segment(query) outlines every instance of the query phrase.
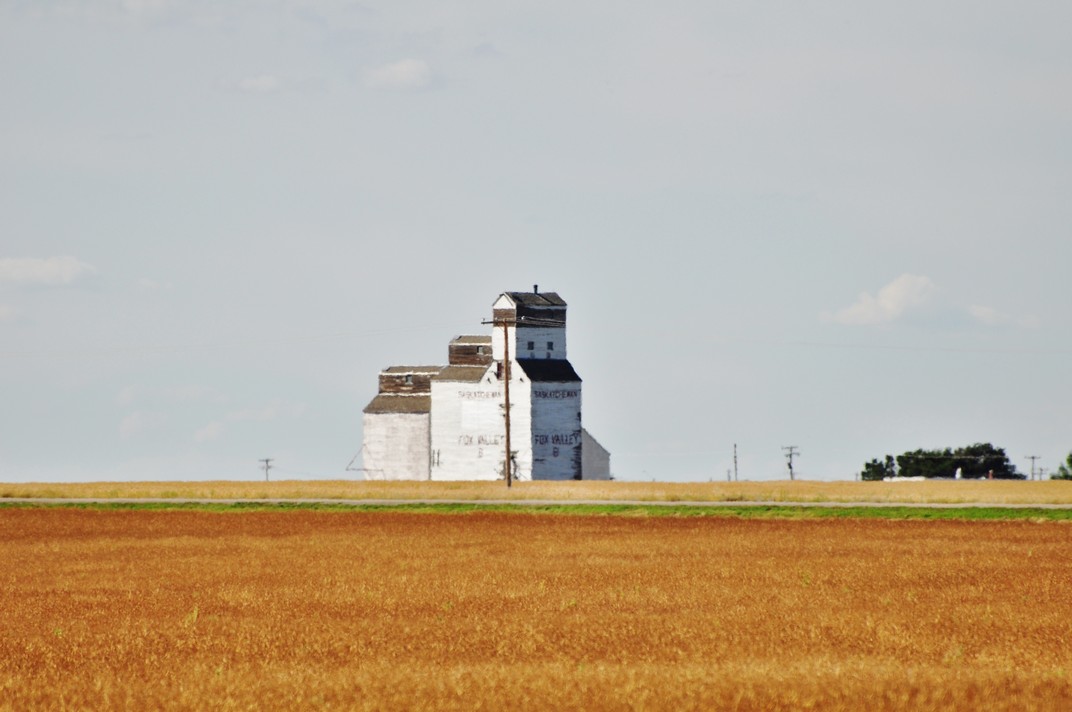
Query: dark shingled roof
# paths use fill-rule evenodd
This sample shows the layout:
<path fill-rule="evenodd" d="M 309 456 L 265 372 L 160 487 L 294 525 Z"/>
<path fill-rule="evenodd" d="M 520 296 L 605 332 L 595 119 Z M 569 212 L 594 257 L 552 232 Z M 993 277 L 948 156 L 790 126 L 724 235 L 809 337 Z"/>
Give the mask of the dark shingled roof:
<path fill-rule="evenodd" d="M 571 365 L 569 361 L 556 359 L 518 359 L 517 362 L 532 382 L 555 382 L 559 383 L 578 382 L 582 380 Z"/>
<path fill-rule="evenodd" d="M 427 395 L 391 395 L 381 394 L 374 397 L 372 401 L 365 408 L 363 412 L 369 414 L 395 413 L 406 414 L 415 414 L 430 413 L 431 397 Z"/>
<path fill-rule="evenodd" d="M 485 365 L 452 365 L 444 368 L 432 379 L 436 381 L 447 381 L 476 382 L 480 380 L 488 370 L 489 366 Z"/>
<path fill-rule="evenodd" d="M 533 307 L 563 307 L 567 306 L 566 302 L 556 293 L 550 292 L 541 293 L 523 292 L 505 292 L 516 304 Z"/>

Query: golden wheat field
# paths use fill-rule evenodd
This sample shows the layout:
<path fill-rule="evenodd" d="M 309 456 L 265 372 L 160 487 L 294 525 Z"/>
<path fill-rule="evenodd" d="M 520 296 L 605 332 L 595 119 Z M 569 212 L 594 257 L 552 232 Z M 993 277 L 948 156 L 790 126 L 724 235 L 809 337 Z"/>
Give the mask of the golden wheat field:
<path fill-rule="evenodd" d="M 0 606 L 0 709 L 587 709 L 1072 710 L 1072 527 L 1058 523 L 859 520 L 745 520 L 734 518 L 567 516 L 480 512 L 465 514 L 286 511 L 229 512 L 0 508 Z"/>
<path fill-rule="evenodd" d="M 307 481 L 106 482 L 54 484 L 0 484 L 0 498 L 31 497 L 247 499 L 393 499 L 556 500 L 565 502 L 583 500 L 618 500 L 662 502 L 685 501 L 838 502 L 962 503 L 1027 504 L 1072 504 L 1072 481 L 939 480 L 898 482 L 813 481 L 715 482 L 684 483 L 604 481 L 520 482 L 508 489 L 503 482 L 462 482 L 321 480 Z"/>

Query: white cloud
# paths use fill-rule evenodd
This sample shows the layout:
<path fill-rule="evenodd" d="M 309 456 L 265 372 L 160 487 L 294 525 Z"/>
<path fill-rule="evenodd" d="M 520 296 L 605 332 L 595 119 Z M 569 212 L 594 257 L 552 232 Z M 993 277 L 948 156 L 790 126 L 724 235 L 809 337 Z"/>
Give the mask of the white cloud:
<path fill-rule="evenodd" d="M 0 304 L 0 322 L 9 320 L 13 319 L 16 315 L 16 311 L 13 307 L 6 305 Z"/>
<path fill-rule="evenodd" d="M 47 258 L 0 258 L 0 282 L 9 282 L 19 284 L 57 285 L 69 284 L 84 275 L 96 272 L 96 268 L 71 256 L 59 256 Z"/>
<path fill-rule="evenodd" d="M 429 66 L 426 62 L 416 59 L 404 59 L 397 62 L 386 64 L 367 70 L 364 75 L 365 85 L 371 88 L 384 89 L 396 89 L 403 90 L 423 88 L 431 82 L 431 71 Z"/>
<path fill-rule="evenodd" d="M 145 411 L 135 411 L 122 419 L 119 426 L 119 435 L 123 440 L 127 440 L 137 435 L 162 423 L 166 418 L 162 414 L 143 412 Z"/>
<path fill-rule="evenodd" d="M 842 309 L 827 318 L 839 323 L 849 325 L 869 325 L 890 322 L 900 317 L 909 310 L 923 306 L 929 301 L 935 290 L 933 282 L 926 276 L 903 274 L 881 288 L 875 297 L 868 293 L 861 293 L 857 301 L 850 306 Z"/>
<path fill-rule="evenodd" d="M 277 77 L 273 75 L 260 75 L 242 78 L 236 84 L 237 89 L 243 92 L 252 93 L 269 93 L 279 90 L 282 86 L 282 81 Z"/>

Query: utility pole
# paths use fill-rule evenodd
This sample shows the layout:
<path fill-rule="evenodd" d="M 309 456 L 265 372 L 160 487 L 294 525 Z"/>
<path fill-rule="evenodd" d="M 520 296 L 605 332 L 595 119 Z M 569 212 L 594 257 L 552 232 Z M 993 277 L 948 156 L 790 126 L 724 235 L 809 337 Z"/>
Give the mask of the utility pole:
<path fill-rule="evenodd" d="M 1031 468 L 1031 481 L 1036 479 L 1035 475 L 1036 471 L 1035 465 L 1037 460 L 1040 459 L 1040 456 L 1032 455 L 1030 456 L 1025 456 L 1025 459 L 1030 459 L 1032 463 Z"/>
<path fill-rule="evenodd" d="M 504 469 L 508 489 L 512 487 L 511 437 L 510 414 L 510 397 L 511 363 L 509 345 L 508 320 L 504 319 L 502 322 L 504 341 L 504 408 L 505 430 L 505 452 Z"/>
<path fill-rule="evenodd" d="M 797 446 L 792 445 L 790 446 L 782 446 L 782 448 L 786 453 L 786 454 L 791 481 L 795 479 L 793 467 L 793 458 L 800 455 L 797 450 Z"/>
<path fill-rule="evenodd" d="M 274 458 L 265 458 L 258 461 L 264 464 L 263 465 L 265 473 L 265 478 L 266 482 L 269 481 L 269 471 L 272 467 L 271 463 Z"/>
<path fill-rule="evenodd" d="M 505 448 L 504 473 L 508 488 L 512 487 L 511 429 L 510 422 L 510 396 L 511 362 L 509 344 L 509 325 L 517 325 L 517 319 L 504 318 L 500 319 L 494 318 L 489 322 L 482 323 L 497 326 L 501 326 L 503 330 L 504 350 L 502 375 L 504 382 L 504 400 Z"/>
<path fill-rule="evenodd" d="M 735 482 L 738 481 L 738 466 L 737 449 L 737 445 L 738 444 L 734 443 L 733 448 L 733 479 Z"/>

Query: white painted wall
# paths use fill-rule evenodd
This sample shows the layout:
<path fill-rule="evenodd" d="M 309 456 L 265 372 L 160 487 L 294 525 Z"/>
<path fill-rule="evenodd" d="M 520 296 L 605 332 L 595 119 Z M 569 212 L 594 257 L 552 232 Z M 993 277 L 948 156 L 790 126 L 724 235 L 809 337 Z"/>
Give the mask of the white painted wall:
<path fill-rule="evenodd" d="M 503 416 L 504 384 L 496 377 L 493 365 L 479 382 L 433 381 L 432 386 L 431 449 L 431 480 L 494 480 L 502 478 L 505 455 L 505 425 Z M 516 452 L 513 476 L 518 480 L 531 478 L 532 458 L 528 435 L 531 422 L 528 392 L 522 370 L 515 364 L 511 370 L 511 448 Z"/>
<path fill-rule="evenodd" d="M 566 359 L 566 328 L 541 327 L 537 328 L 525 327 L 516 330 L 514 346 L 514 358 L 557 359 Z M 546 345 L 550 342 L 554 347 L 549 350 Z M 531 341 L 533 349 L 527 348 Z"/>
<path fill-rule="evenodd" d="M 366 480 L 424 480 L 429 478 L 429 464 L 428 453 L 430 438 L 430 414 L 394 413 L 365 413 L 363 417 L 364 445 L 362 454 Z"/>
<path fill-rule="evenodd" d="M 582 464 L 581 383 L 555 383 L 537 382 L 531 384 L 533 469 L 532 473 L 533 479 L 562 480 L 573 479 L 580 474 Z"/>

